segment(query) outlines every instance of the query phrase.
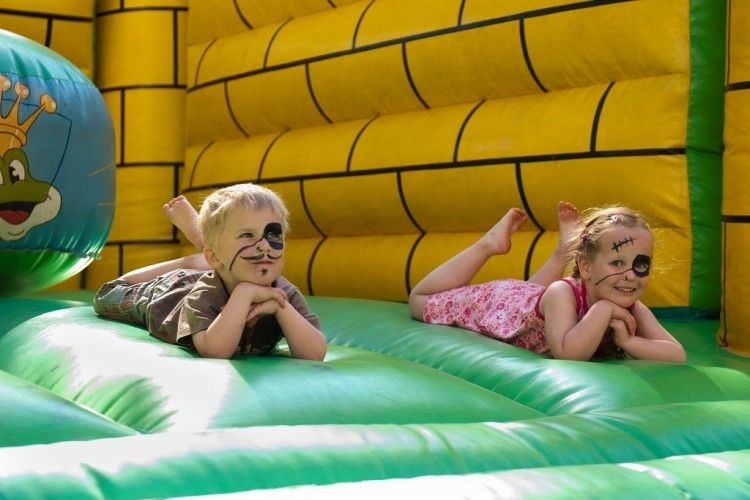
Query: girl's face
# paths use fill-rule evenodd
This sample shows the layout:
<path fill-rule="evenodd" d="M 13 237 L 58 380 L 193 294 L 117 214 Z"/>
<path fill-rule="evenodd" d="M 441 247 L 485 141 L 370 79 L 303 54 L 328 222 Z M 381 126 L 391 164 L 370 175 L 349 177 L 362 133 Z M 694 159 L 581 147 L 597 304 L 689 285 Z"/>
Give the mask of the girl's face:
<path fill-rule="evenodd" d="M 653 240 L 650 231 L 642 227 L 630 228 L 623 226 L 615 226 L 601 235 L 599 252 L 590 262 L 583 258 L 578 262 L 582 279 L 586 282 L 588 303 L 591 305 L 598 300 L 605 299 L 625 308 L 629 307 L 639 299 L 648 284 L 653 246 Z"/>

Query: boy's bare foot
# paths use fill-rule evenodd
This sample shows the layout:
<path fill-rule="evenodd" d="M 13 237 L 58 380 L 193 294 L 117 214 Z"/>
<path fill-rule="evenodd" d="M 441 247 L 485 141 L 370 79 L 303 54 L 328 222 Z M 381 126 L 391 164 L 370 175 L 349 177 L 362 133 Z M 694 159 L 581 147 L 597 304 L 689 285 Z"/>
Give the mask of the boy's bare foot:
<path fill-rule="evenodd" d="M 198 250 L 202 250 L 204 245 L 203 237 L 198 224 L 198 213 L 190 203 L 182 194 L 163 205 L 162 210 L 167 219 L 179 229 L 185 236 Z"/>
<path fill-rule="evenodd" d="M 572 203 L 565 201 L 560 201 L 558 205 L 559 241 L 556 253 L 560 255 L 567 254 L 569 250 L 573 250 L 570 247 L 575 245 L 575 238 L 577 234 L 580 215 L 579 211 Z"/>
<path fill-rule="evenodd" d="M 511 238 L 512 234 L 519 230 L 519 229 L 527 219 L 527 215 L 524 210 L 517 208 L 511 208 L 480 240 L 486 247 L 491 254 L 505 254 L 509 252 L 511 247 Z"/>

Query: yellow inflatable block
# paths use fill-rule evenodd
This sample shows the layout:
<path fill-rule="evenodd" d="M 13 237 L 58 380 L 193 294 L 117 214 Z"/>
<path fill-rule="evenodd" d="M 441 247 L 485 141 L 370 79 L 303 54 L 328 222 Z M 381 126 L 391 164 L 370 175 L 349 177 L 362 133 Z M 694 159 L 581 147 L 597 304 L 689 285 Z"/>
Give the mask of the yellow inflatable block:
<path fill-rule="evenodd" d="M 517 23 L 502 23 L 408 42 L 406 46 L 408 65 L 414 84 L 422 98 L 432 107 L 536 93 L 540 90 L 527 69 L 520 42 Z"/>
<path fill-rule="evenodd" d="M 227 106 L 226 90 L 225 85 L 215 85 L 188 91 L 185 103 L 185 119 L 188 124 L 186 136 L 187 145 L 202 144 L 218 139 L 230 140 L 247 136 L 236 123 L 233 115 L 235 111 Z"/>
<path fill-rule="evenodd" d="M 202 101 L 204 113 L 214 113 L 217 106 L 231 106 L 238 124 L 248 135 L 268 133 L 293 128 L 301 128 L 324 124 L 326 120 L 317 108 L 308 88 L 305 67 L 297 66 L 229 81 L 227 85 L 227 97 L 225 103 Z M 212 137 L 216 137 L 217 132 L 213 132 Z"/>
<path fill-rule="evenodd" d="M 114 14 L 99 17 L 97 29 L 98 61 L 97 85 L 102 88 L 164 84 L 175 84 L 178 79 L 175 74 L 175 69 L 179 55 L 179 47 L 174 47 L 173 16 L 172 11 L 150 10 L 139 10 Z M 184 16 L 178 16 L 183 21 L 179 24 L 184 24 Z"/>
<path fill-rule="evenodd" d="M 272 66 L 310 58 L 351 49 L 357 24 L 367 4 L 363 1 L 338 8 L 324 11 L 316 14 L 292 19 L 281 27 L 278 32 L 269 52 L 268 65 Z M 299 43 L 305 40 L 315 40 L 315 43 Z"/>
<path fill-rule="evenodd" d="M 125 97 L 125 126 L 124 130 L 125 154 L 124 162 L 131 163 L 173 162 L 182 163 L 184 156 L 184 109 L 185 90 L 178 88 L 146 88 L 128 90 Z M 172 133 L 164 133 L 167 129 Z"/>
<path fill-rule="evenodd" d="M 226 38 L 222 38 L 190 47 L 188 51 L 188 62 L 187 67 L 189 85 L 196 85 L 230 76 L 258 70 L 264 68 L 267 51 L 277 27 L 264 27 Z"/>
<path fill-rule="evenodd" d="M 174 167 L 122 167 L 116 170 L 116 217 L 109 238 L 116 241 L 157 239 L 166 240 L 172 240 L 172 225 L 163 215 L 161 209 L 164 203 L 173 198 L 175 178 Z"/>
<path fill-rule="evenodd" d="M 750 31 L 747 24 L 750 19 L 750 2 L 730 2 L 731 11 L 727 18 L 729 23 L 728 28 L 730 33 L 729 38 L 730 45 L 727 51 L 728 60 L 727 83 L 744 82 L 750 81 Z M 727 106 L 727 109 L 731 109 L 733 113 L 742 109 Z M 728 98 L 730 93 L 726 94 Z"/>
<path fill-rule="evenodd" d="M 309 65 L 310 80 L 313 91 L 320 106 L 331 120 L 335 122 L 420 109 L 424 107 L 411 87 L 404 63 L 401 45 L 392 45 L 380 48 L 314 62 Z"/>
<path fill-rule="evenodd" d="M 287 241 L 285 249 L 285 263 L 282 275 L 293 283 L 306 295 L 310 295 L 310 288 L 308 285 L 308 276 L 309 266 L 320 243 L 323 238 L 292 238 Z"/>
<path fill-rule="evenodd" d="M 455 146 L 461 126 L 475 105 L 469 104 L 379 117 L 370 123 L 361 136 L 352 155 L 351 170 L 363 170 L 392 167 L 445 163 L 453 161 Z"/>
<path fill-rule="evenodd" d="M 303 129 L 296 129 L 280 135 L 268 152 L 260 176 L 261 180 L 267 180 L 280 177 L 305 176 L 328 173 L 346 172 L 350 152 L 359 133 L 366 124 L 366 120 L 353 121 Z"/>
<path fill-rule="evenodd" d="M 635 2 L 624 2 L 601 5 L 591 2 L 576 10 L 529 18 L 524 21 L 524 29 L 531 65 L 543 85 L 549 90 L 586 86 L 592 84 L 646 77 L 688 72 L 689 52 L 689 1 L 642 0 Z"/>
<path fill-rule="evenodd" d="M 750 165 L 750 90 L 729 91 L 725 95 L 725 104 L 726 108 L 724 137 L 725 141 L 723 189 L 723 215 L 741 215 L 750 214 L 750 198 L 748 194 L 748 165 Z"/>
<path fill-rule="evenodd" d="M 310 214 L 316 225 L 327 236 L 387 235 L 409 233 L 414 233 L 418 230 L 411 221 L 401 201 L 397 175 L 393 174 L 373 175 L 333 178 L 305 181 L 305 195 Z"/>
<path fill-rule="evenodd" d="M 317 295 L 371 298 L 378 297 L 385 300 L 404 301 L 408 298 L 405 273 L 409 255 L 418 235 L 414 234 L 399 235 L 360 236 L 327 238 L 319 247 L 312 265 L 312 293 Z"/>
<path fill-rule="evenodd" d="M 606 97 L 597 128 L 595 150 L 617 150 L 659 148 L 684 148 L 687 135 L 687 121 L 689 82 L 688 76 L 680 74 L 667 76 L 624 81 L 615 83 Z"/>
<path fill-rule="evenodd" d="M 592 122 L 600 97 L 605 90 L 605 86 L 595 86 L 486 102 L 478 108 L 467 124 L 460 142 L 458 159 L 462 161 L 492 158 L 502 158 L 580 152 L 589 150 Z"/>
<path fill-rule="evenodd" d="M 263 184 L 274 191 L 281 197 L 290 213 L 289 219 L 291 228 L 290 237 L 294 239 L 294 247 L 297 239 L 313 239 L 316 241 L 320 240 L 321 234 L 312 222 L 308 216 L 305 204 L 307 195 L 303 201 L 303 193 L 306 192 L 306 182 L 302 181 L 292 181 L 288 182 L 277 182 Z M 305 259 L 305 266 L 309 259 Z"/>
<path fill-rule="evenodd" d="M 431 0 L 411 0 L 406 3 L 401 0 L 381 0 L 370 4 L 366 14 L 362 20 L 357 33 L 356 47 L 366 46 L 419 33 L 424 33 L 453 27 L 457 24 L 458 14 L 462 0 L 446 0 L 438 2 Z"/>
<path fill-rule="evenodd" d="M 92 16 L 93 12 L 94 0 L 67 0 L 63 2 L 56 0 L 36 0 L 32 1 L 26 0 L 3 0 L 2 5 L 3 9 L 16 11 L 49 15 L 53 17 L 57 15 L 64 16 Z"/>
<path fill-rule="evenodd" d="M 516 186 L 515 166 L 508 164 L 477 167 L 451 168 L 409 171 L 401 174 L 404 198 L 410 212 L 422 230 L 428 233 L 449 233 L 484 232 L 496 223 L 510 207 L 523 207 L 523 203 Z"/>
<path fill-rule="evenodd" d="M 256 179 L 260 172 L 260 167 L 267 150 L 276 138 L 276 134 L 267 134 L 250 138 L 236 139 L 188 147 L 185 157 L 185 169 L 183 177 L 183 188 L 190 188 L 215 184 L 227 185 L 237 183 L 249 179 Z"/>
<path fill-rule="evenodd" d="M 747 290 L 747 285 L 750 281 L 750 268 L 747 264 L 746 248 L 750 247 L 750 226 L 745 222 L 724 224 L 724 261 L 722 278 L 723 286 L 723 301 L 721 315 L 721 323 L 717 338 L 720 344 L 730 351 L 745 356 L 750 355 L 750 337 L 747 333 L 747 329 L 750 324 L 750 310 L 747 306 L 747 294 L 742 292 Z"/>

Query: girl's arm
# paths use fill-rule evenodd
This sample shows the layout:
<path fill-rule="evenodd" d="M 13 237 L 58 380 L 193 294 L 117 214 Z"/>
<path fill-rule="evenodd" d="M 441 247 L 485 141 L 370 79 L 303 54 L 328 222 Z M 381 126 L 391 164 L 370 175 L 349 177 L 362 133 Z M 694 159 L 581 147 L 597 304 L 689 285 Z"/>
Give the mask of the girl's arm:
<path fill-rule="evenodd" d="M 686 362 L 686 353 L 682 346 L 658 321 L 652 312 L 638 300 L 635 305 L 633 313 L 637 323 L 637 328 L 634 335 L 624 336 L 615 336 L 615 343 L 633 357 L 637 359 L 663 361 L 682 363 Z"/>
<path fill-rule="evenodd" d="M 611 302 L 604 300 L 599 301 L 592 305 L 580 321 L 577 320 L 575 296 L 569 285 L 563 281 L 558 281 L 550 285 L 543 295 L 540 301 L 540 307 L 545 319 L 545 334 L 552 356 L 557 359 L 582 360 L 589 360 L 593 355 L 600 344 L 604 335 L 613 319 L 618 319 L 623 321 L 631 332 L 635 330 L 635 319 L 624 309 Z"/>

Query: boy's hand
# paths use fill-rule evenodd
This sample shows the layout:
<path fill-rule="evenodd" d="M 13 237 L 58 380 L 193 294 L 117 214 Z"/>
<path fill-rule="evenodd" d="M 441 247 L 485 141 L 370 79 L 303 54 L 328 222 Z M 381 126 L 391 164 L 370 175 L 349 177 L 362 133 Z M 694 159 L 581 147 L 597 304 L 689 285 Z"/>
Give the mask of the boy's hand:
<path fill-rule="evenodd" d="M 288 298 L 286 293 L 283 289 L 267 286 L 258 285 L 248 282 L 243 282 L 238 284 L 233 293 L 239 292 L 245 294 L 250 297 L 251 304 L 261 303 L 270 300 L 277 302 L 283 308 Z"/>
<path fill-rule="evenodd" d="M 246 318 L 246 323 L 248 327 L 253 327 L 262 316 L 273 315 L 281 308 L 285 306 L 273 300 L 267 300 L 263 302 L 257 302 L 252 304 Z"/>

